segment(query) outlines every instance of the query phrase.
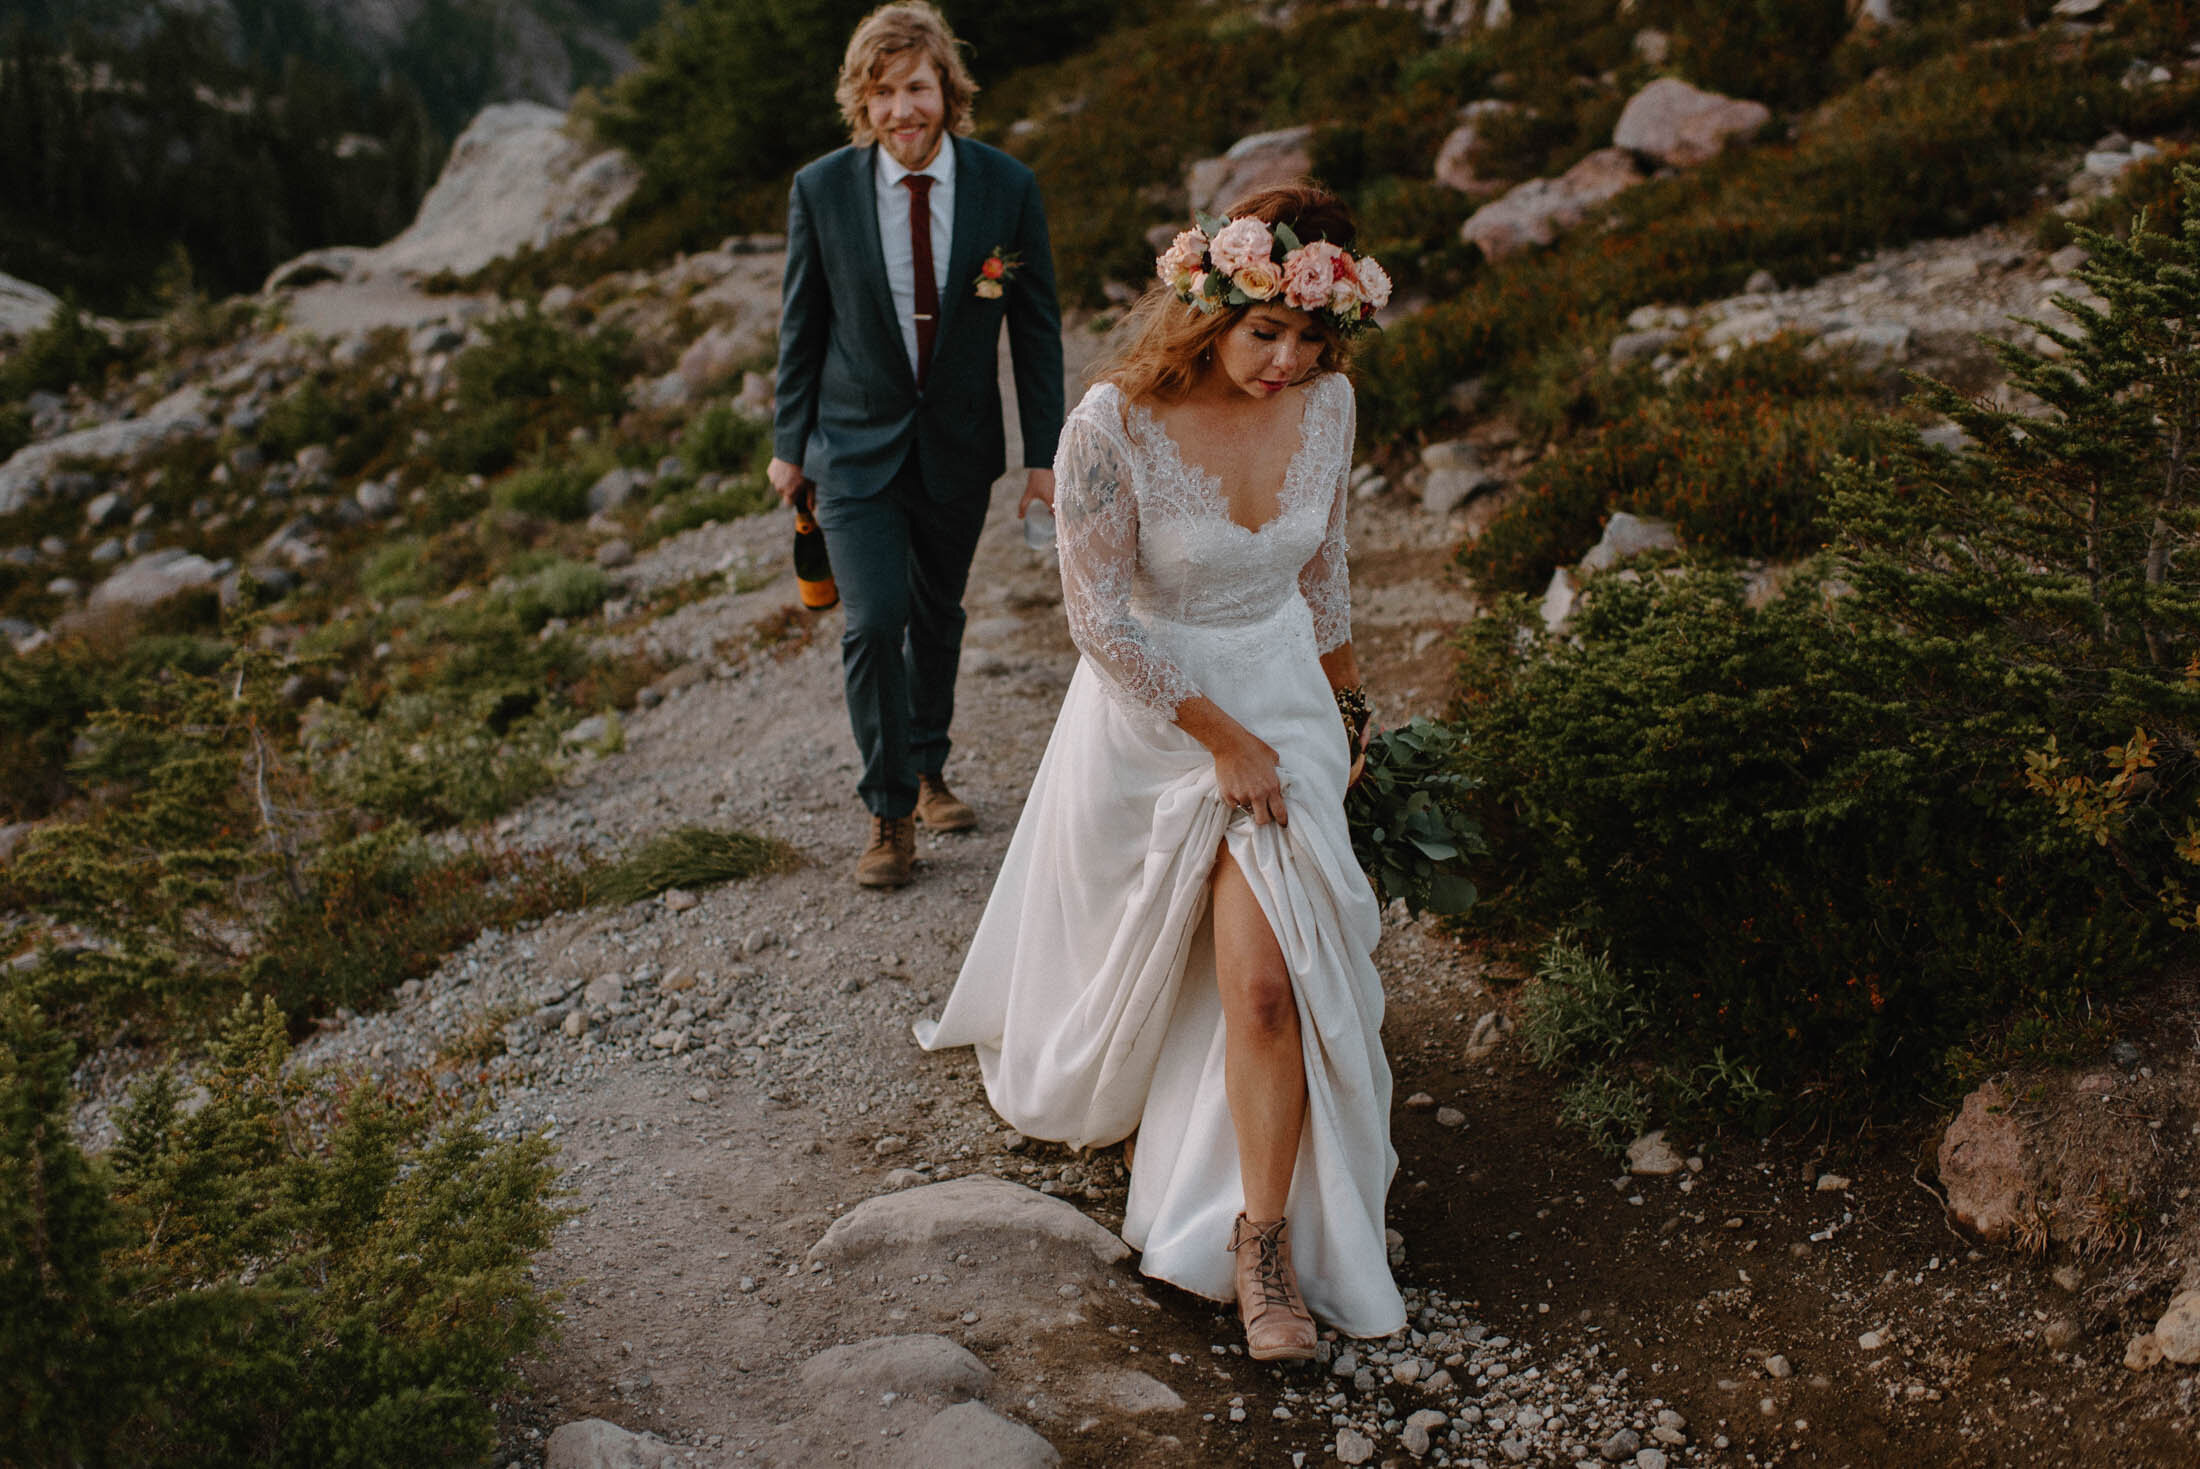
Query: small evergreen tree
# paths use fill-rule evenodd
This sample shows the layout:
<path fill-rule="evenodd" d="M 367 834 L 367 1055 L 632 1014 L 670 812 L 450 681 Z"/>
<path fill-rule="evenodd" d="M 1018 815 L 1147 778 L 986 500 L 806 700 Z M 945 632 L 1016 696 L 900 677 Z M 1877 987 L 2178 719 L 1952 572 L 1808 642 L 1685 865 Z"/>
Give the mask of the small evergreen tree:
<path fill-rule="evenodd" d="M 1965 396 L 1938 382 L 1920 380 L 1919 400 L 1959 423 L 1975 444 L 1961 455 L 1929 450 L 1911 434 L 1882 474 L 1856 473 L 1837 507 L 1848 574 L 1864 597 L 1908 633 L 1960 648 L 1979 665 L 1997 668 L 2007 711 L 2033 721 L 2043 737 L 2029 753 L 2030 783 L 2091 838 L 2111 849 L 2123 870 L 2146 892 L 2165 887 L 2200 851 L 2189 811 L 2200 772 L 2200 586 L 2181 564 L 2200 525 L 2200 173 L 2200 169 L 2178 171 L 2187 206 L 2178 235 L 2151 232 L 2142 216 L 2127 239 L 2087 229 L 2076 232 L 2092 257 L 2077 273 L 2095 298 L 2055 297 L 2075 326 L 2037 326 L 2046 350 L 1994 342 L 2017 394 L 2043 405 L 2039 410 Z M 2106 751 L 2107 767 L 2097 767 L 2080 751 Z"/>

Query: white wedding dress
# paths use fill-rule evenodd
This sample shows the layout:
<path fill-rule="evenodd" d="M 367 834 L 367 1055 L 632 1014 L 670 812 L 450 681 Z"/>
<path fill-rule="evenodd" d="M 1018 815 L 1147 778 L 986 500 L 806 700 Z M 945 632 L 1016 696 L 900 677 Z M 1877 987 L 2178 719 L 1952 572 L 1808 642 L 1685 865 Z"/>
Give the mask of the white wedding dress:
<path fill-rule="evenodd" d="M 1234 1298 L 1231 1223 L 1243 1205 L 1237 1151 L 1224 1085 L 1225 1038 L 1208 913 L 1210 875 L 1224 843 L 1248 880 L 1285 954 L 1300 1011 L 1309 1111 L 1287 1211 L 1302 1289 L 1315 1316 L 1354 1336 L 1386 1336 L 1404 1325 L 1403 1302 L 1387 1268 L 1384 1205 L 1397 1160 L 1388 1137 L 1391 1079 L 1379 1036 L 1384 994 L 1370 955 L 1380 934 L 1380 907 L 1352 854 L 1342 804 L 1348 773 L 1348 745 L 1318 656 L 1350 638 L 1344 524 L 1355 410 L 1349 381 L 1332 374 L 1311 384 L 1276 518 L 1252 532 L 1230 520 L 1218 481 L 1187 462 L 1156 419 L 1107 383 L 1092 388 L 1066 421 L 1056 462 L 1061 565 L 1069 630 L 1082 655 L 993 892 L 942 1016 L 915 1028 L 925 1047 L 975 1046 L 992 1105 L 1018 1131 L 1083 1147 L 1139 1135 L 1123 1233 L 1146 1273 L 1215 1300 Z M 1220 799 L 1210 753 L 1169 720 L 1191 695 L 1206 696 L 1277 750 L 1290 824 L 1258 826 Z"/>

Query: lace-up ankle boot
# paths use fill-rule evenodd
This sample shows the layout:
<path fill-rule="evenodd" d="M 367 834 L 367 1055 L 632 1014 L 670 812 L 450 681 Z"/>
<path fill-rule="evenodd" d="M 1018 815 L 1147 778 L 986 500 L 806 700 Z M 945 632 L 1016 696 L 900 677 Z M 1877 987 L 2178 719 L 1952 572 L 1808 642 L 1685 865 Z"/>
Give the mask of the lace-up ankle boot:
<path fill-rule="evenodd" d="M 974 809 L 953 793 L 940 776 L 928 774 L 919 777 L 919 791 L 915 815 L 929 829 L 940 832 L 956 832 L 972 830 L 978 825 Z"/>
<path fill-rule="evenodd" d="M 855 868 L 855 880 L 858 885 L 869 888 L 898 888 L 909 884 L 913 874 L 914 848 L 914 821 L 912 817 L 887 818 L 874 815 L 871 819 L 871 835 L 869 843 L 859 857 Z"/>
<path fill-rule="evenodd" d="M 1316 1353 L 1316 1327 L 1300 1293 L 1291 1261 L 1286 1219 L 1254 1222 L 1241 1213 L 1234 1222 L 1229 1247 L 1234 1254 L 1237 1298 L 1247 1340 L 1247 1353 L 1252 1359 L 1264 1361 L 1308 1359 Z"/>

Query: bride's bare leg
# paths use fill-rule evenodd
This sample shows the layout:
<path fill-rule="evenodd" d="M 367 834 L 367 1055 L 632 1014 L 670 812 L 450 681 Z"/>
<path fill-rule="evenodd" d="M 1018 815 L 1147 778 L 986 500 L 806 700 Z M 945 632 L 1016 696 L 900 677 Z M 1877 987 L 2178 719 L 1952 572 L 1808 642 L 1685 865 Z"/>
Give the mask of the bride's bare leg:
<path fill-rule="evenodd" d="M 1305 1117 L 1307 1092 L 1298 1011 L 1282 952 L 1265 915 L 1234 859 L 1224 850 L 1213 876 L 1211 908 L 1220 994 L 1226 1022 L 1226 1091 L 1238 1142 L 1246 1215 L 1252 1220 L 1274 1220 L 1284 1215 Z"/>

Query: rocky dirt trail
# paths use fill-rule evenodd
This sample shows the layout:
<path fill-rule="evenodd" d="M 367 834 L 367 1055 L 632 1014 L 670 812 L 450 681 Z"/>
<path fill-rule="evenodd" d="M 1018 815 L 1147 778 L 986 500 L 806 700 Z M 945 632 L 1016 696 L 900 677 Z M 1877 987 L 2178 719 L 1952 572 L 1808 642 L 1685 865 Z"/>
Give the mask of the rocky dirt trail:
<path fill-rule="evenodd" d="M 564 1329 L 508 1408 L 499 1465 L 1117 1464 L 2171 1464 L 2192 1460 L 2196 1379 L 2125 1372 L 2110 1312 L 2052 1283 L 2042 1267 L 1969 1247 L 1913 1178 L 1919 1139 L 1717 1140 L 1630 1174 L 1557 1129 L 1552 1092 L 1507 1042 L 1513 969 L 1394 912 L 1376 957 L 1388 985 L 1401 1169 L 1391 1204 L 1414 1329 L 1386 1342 L 1325 1341 L 1318 1363 L 1277 1369 L 1244 1360 L 1230 1310 L 1142 1281 L 1116 1240 L 1125 1183 L 1117 1149 L 1083 1155 L 1013 1134 L 989 1112 L 969 1053 L 924 1054 L 908 1029 L 947 995 L 1074 665 L 1052 562 L 1025 549 L 1002 487 L 975 563 L 951 780 L 983 814 L 976 834 L 919 837 L 918 882 L 898 894 L 858 891 L 846 875 L 862 830 L 838 675 L 838 614 L 797 614 L 780 516 L 703 527 L 660 544 L 622 572 L 628 603 L 709 577 L 714 591 L 656 622 L 610 627 L 674 665 L 607 755 L 585 758 L 559 790 L 498 823 L 504 842 L 608 852 L 673 825 L 740 826 L 785 837 L 808 859 L 794 872 L 484 935 L 392 1006 L 311 1042 L 302 1058 L 482 1092 L 493 1131 L 549 1135 L 562 1150 L 572 1212 L 538 1273 L 562 1298 Z M 1375 492 L 1353 505 L 1356 632 L 1382 722 L 1441 711 L 1451 670 L 1446 638 L 1471 609 L 1448 564 L 1466 512 L 1436 518 L 1405 494 Z M 1071 331 L 1072 369 L 1092 352 L 1090 333 Z"/>

